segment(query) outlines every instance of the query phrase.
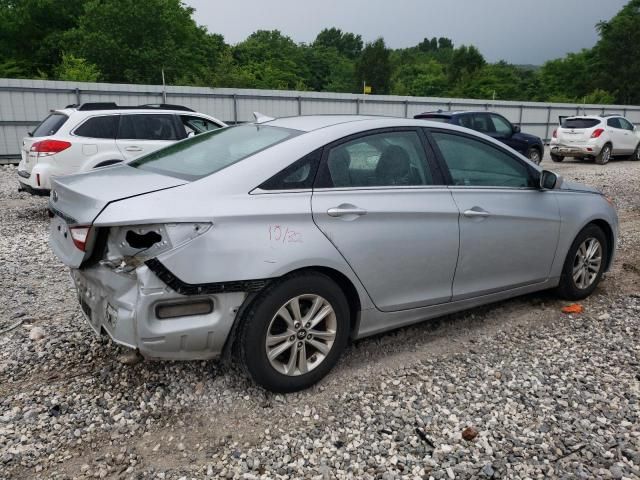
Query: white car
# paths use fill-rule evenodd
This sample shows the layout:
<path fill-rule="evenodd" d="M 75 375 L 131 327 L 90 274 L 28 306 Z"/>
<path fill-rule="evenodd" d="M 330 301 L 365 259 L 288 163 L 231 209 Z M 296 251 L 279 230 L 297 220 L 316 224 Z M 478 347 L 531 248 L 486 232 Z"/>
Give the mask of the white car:
<path fill-rule="evenodd" d="M 560 127 L 554 131 L 550 142 L 551 152 L 551 157 L 554 162 L 561 162 L 566 157 L 571 157 L 583 159 L 594 159 L 599 164 L 606 164 L 614 156 L 628 157 L 633 160 L 640 160 L 640 138 L 637 128 L 624 117 L 617 115 L 608 115 L 604 116 L 578 116 L 562 118 Z"/>
<path fill-rule="evenodd" d="M 21 159 L 18 169 L 19 190 L 36 195 L 49 195 L 52 178 L 91 170 L 95 168 L 132 160 L 187 137 L 226 126 L 225 122 L 182 106 L 164 104 L 133 107 L 124 107 L 111 103 L 86 103 L 80 106 L 71 106 L 51 112 L 28 137 L 23 138 L 21 149 Z"/>

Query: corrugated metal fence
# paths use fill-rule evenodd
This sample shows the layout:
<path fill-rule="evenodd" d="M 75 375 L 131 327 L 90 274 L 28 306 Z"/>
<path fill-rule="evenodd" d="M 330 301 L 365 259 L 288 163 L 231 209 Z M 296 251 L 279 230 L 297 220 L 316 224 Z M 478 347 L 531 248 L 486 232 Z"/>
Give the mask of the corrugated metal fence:
<path fill-rule="evenodd" d="M 121 105 L 135 105 L 155 103 L 181 104 L 231 123 L 251 121 L 254 110 L 272 116 L 287 116 L 305 114 L 366 114 L 411 117 L 418 113 L 431 110 L 491 110 L 502 114 L 515 124 L 520 124 L 523 130 L 548 140 L 560 117 L 566 115 L 615 113 L 624 115 L 635 124 L 640 125 L 640 106 L 558 104 L 422 97 L 378 96 L 349 94 L 290 91 L 189 87 L 147 85 L 93 83 L 34 80 L 0 79 L 0 158 L 18 157 L 21 139 L 43 119 L 51 109 L 58 109 L 70 104 L 78 104 L 86 102 L 115 102 Z"/>

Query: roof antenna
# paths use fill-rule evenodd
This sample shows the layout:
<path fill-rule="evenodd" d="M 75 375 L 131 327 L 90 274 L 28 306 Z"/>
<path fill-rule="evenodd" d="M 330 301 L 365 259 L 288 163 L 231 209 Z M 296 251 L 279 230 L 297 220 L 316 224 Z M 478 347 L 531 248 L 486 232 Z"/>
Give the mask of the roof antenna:
<path fill-rule="evenodd" d="M 267 116 L 259 112 L 253 112 L 253 114 L 255 118 L 255 122 L 256 124 L 260 124 L 275 120 L 275 119 L 276 118 Z"/>

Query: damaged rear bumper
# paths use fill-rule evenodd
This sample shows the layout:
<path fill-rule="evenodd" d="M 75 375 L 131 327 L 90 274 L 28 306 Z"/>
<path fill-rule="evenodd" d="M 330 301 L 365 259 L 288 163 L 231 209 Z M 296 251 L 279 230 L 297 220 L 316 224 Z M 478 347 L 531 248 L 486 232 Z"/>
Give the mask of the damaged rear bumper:
<path fill-rule="evenodd" d="M 96 265 L 88 268 L 71 270 L 81 307 L 90 326 L 98 334 L 107 333 L 115 342 L 130 348 L 138 349 L 145 358 L 171 360 L 203 360 L 220 356 L 238 311 L 248 293 L 239 291 L 185 296 L 171 289 L 146 266 L 141 266 L 131 273 L 119 273 L 104 265 Z M 197 301 L 208 300 L 214 305 L 210 313 L 161 319 L 157 317 L 157 306 Z"/>

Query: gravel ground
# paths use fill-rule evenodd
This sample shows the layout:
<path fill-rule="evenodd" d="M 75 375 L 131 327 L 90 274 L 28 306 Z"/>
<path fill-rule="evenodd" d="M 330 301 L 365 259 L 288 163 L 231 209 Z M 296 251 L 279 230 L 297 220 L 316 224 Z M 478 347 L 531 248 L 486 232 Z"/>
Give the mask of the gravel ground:
<path fill-rule="evenodd" d="M 358 342 L 350 347 L 335 370 L 316 387 L 294 395 L 272 395 L 254 386 L 237 370 L 212 362 L 123 364 L 124 351 L 106 340 L 97 339 L 81 317 L 67 272 L 48 250 L 46 200 L 16 192 L 15 167 L 0 167 L 0 478 L 145 478 L 170 479 L 211 478 L 445 478 L 640 478 L 640 163 L 615 162 L 603 167 L 578 161 L 553 164 L 547 160 L 543 165 L 566 176 L 606 190 L 620 207 L 621 243 L 614 269 L 584 306 L 584 314 L 570 317 L 559 312 L 564 303 L 544 292 L 485 307 Z"/>

